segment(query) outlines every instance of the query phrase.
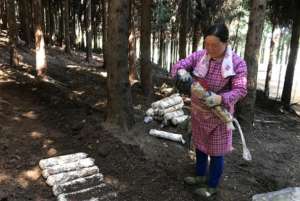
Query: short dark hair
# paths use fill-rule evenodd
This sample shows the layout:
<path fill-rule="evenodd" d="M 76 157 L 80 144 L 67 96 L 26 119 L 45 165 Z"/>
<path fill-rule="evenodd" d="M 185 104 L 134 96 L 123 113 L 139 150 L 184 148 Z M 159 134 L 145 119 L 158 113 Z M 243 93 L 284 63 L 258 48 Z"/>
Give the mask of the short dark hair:
<path fill-rule="evenodd" d="M 229 34 L 229 32 L 227 26 L 224 24 L 216 24 L 211 26 L 210 26 L 206 32 L 204 36 L 204 39 L 208 36 L 212 35 L 218 37 L 221 41 L 225 43 L 228 42 Z"/>

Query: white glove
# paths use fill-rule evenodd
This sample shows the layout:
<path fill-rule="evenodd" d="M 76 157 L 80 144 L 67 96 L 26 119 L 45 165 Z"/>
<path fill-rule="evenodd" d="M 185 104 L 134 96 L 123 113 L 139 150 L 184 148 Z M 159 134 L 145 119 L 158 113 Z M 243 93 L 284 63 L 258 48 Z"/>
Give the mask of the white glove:
<path fill-rule="evenodd" d="M 184 69 L 179 69 L 177 72 L 177 79 L 183 82 L 187 82 L 191 80 L 192 80 L 192 78 L 189 72 L 188 72 Z"/>
<path fill-rule="evenodd" d="M 208 94 L 204 97 L 204 103 L 209 107 L 213 107 L 221 104 L 222 100 L 222 97 L 219 95 L 213 92 L 210 91 L 206 93 Z"/>

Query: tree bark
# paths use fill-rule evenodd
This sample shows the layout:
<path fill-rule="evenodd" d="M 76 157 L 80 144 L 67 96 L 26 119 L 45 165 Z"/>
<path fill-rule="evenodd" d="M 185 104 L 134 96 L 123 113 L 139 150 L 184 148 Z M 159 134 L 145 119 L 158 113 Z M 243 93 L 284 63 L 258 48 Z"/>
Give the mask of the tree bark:
<path fill-rule="evenodd" d="M 292 27 L 292 31 L 290 47 L 290 51 L 288 63 L 286 71 L 284 85 L 281 100 L 285 109 L 290 109 L 291 98 L 294 75 L 294 73 L 298 52 L 299 43 L 300 31 L 300 15 L 295 12 Z M 300 3 L 296 2 L 298 10 L 300 7 Z"/>
<path fill-rule="evenodd" d="M 102 0 L 102 47 L 103 51 L 105 50 L 105 46 L 107 35 L 106 25 L 107 19 L 107 5 L 106 0 Z"/>
<path fill-rule="evenodd" d="M 49 43 L 52 45 L 54 45 L 55 41 L 54 42 L 55 36 L 55 20 L 53 6 L 54 6 L 52 0 L 49 0 L 48 5 L 49 3 L 49 12 L 48 10 L 50 18 L 49 21 L 49 41 L 50 39 Z"/>
<path fill-rule="evenodd" d="M 159 46 L 159 58 L 158 63 L 161 68 L 163 64 L 163 57 L 162 59 L 163 55 L 163 44 L 165 39 L 165 35 L 163 30 L 161 27 L 159 38 L 160 39 Z"/>
<path fill-rule="evenodd" d="M 91 10 L 91 0 L 87 0 L 86 3 L 86 35 L 86 60 L 89 64 L 92 60 L 92 27 Z"/>
<path fill-rule="evenodd" d="M 182 59 L 186 57 L 186 53 L 187 37 L 187 19 L 188 11 L 187 13 L 188 5 L 188 1 L 190 0 L 182 0 L 181 3 L 180 8 L 181 12 L 180 21 L 180 25 L 179 42 L 179 55 L 180 59 Z"/>
<path fill-rule="evenodd" d="M 260 47 L 263 29 L 264 19 L 265 19 L 266 1 L 264 0 L 251 0 L 251 11 L 249 19 L 248 29 L 245 48 L 245 53 L 244 57 L 247 63 L 248 67 L 248 94 L 245 99 L 240 102 L 238 109 L 238 116 L 240 120 L 242 125 L 247 129 L 252 129 L 253 127 L 254 115 L 254 111 L 256 96 L 257 77 L 258 65 L 258 55 Z"/>
<path fill-rule="evenodd" d="M 2 27 L 0 28 L 4 29 L 7 29 L 8 20 L 8 16 L 6 15 L 8 15 L 7 10 L 7 0 L 3 0 L 3 5 L 1 6 L 2 8 L 1 19 L 2 17 Z"/>
<path fill-rule="evenodd" d="M 152 3 L 152 0 L 143 0 L 142 2 L 141 15 L 141 38 L 140 42 L 141 60 L 141 80 L 143 91 L 145 96 L 149 96 L 152 92 L 152 77 L 151 58 L 150 60 L 151 54 L 151 21 L 152 11 L 151 7 Z"/>
<path fill-rule="evenodd" d="M 65 32 L 64 37 L 65 47 L 65 51 L 67 54 L 71 54 L 70 39 L 70 35 L 69 18 L 70 14 L 69 5 L 69 0 L 64 0 L 64 10 L 63 14 L 65 23 L 64 22 L 65 27 L 64 30 Z"/>
<path fill-rule="evenodd" d="M 129 18 L 128 9 L 128 0 L 111 0 L 109 5 L 109 9 L 108 24 L 111 26 L 108 26 L 107 42 L 106 47 L 105 54 L 107 54 L 106 59 L 107 59 L 106 63 L 108 71 L 108 77 L 107 81 L 108 87 L 108 106 L 107 121 L 114 124 L 118 125 L 126 131 L 132 127 L 134 123 L 133 118 L 134 120 L 133 112 L 132 99 L 128 77 L 129 73 L 128 64 L 128 16 Z"/>
<path fill-rule="evenodd" d="M 133 0 L 129 0 L 129 23 L 129 41 L 128 45 L 129 51 L 128 57 L 129 63 L 129 80 L 131 85 L 135 83 L 138 79 L 136 67 L 136 49 L 135 45 L 136 43 L 135 30 L 133 18 L 134 8 Z"/>
<path fill-rule="evenodd" d="M 8 32 L 9 39 L 10 53 L 10 64 L 11 66 L 15 66 L 19 65 L 19 62 L 18 55 L 16 47 L 17 41 L 17 27 L 16 23 L 15 6 L 15 1 L 13 0 L 8 0 L 7 10 L 8 18 L 9 29 Z"/>
<path fill-rule="evenodd" d="M 200 29 L 199 29 L 200 24 L 198 19 L 196 19 L 194 23 L 193 32 L 192 47 L 192 52 L 196 51 L 198 48 L 201 37 L 200 33 Z"/>
<path fill-rule="evenodd" d="M 272 31 L 271 38 L 270 49 L 269 60 L 266 73 L 265 86 L 264 95 L 267 99 L 269 97 L 270 87 L 270 82 L 272 75 L 273 62 L 275 50 L 275 42 L 274 33 L 276 25 L 273 22 L 272 27 Z"/>
<path fill-rule="evenodd" d="M 29 47 L 32 45 L 32 36 L 30 30 L 31 30 L 29 20 L 31 20 L 30 10 L 30 6 L 29 5 L 26 1 L 27 0 L 20 0 L 20 11 L 21 27 L 20 27 L 22 31 L 23 36 L 22 39 L 26 42 L 26 46 Z"/>
<path fill-rule="evenodd" d="M 58 14 L 59 28 L 59 33 L 58 31 L 59 37 L 59 41 L 61 48 L 64 44 L 64 39 L 65 27 L 64 23 L 65 25 L 65 21 L 63 13 L 63 3 L 64 2 L 60 1 L 59 0 L 58 5 L 60 12 L 59 16 Z"/>
<path fill-rule="evenodd" d="M 35 41 L 36 61 L 36 69 L 38 77 L 42 77 L 46 76 L 47 66 L 46 54 L 45 47 L 44 37 L 42 27 L 42 7 L 41 0 L 33 0 L 34 19 L 35 29 Z"/>

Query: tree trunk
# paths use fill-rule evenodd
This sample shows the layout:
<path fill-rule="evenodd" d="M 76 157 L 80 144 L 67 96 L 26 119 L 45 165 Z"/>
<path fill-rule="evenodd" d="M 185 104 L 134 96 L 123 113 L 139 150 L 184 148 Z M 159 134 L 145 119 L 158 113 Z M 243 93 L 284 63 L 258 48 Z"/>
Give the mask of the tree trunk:
<path fill-rule="evenodd" d="M 33 0 L 34 19 L 35 25 L 35 41 L 36 61 L 36 68 L 37 74 L 39 77 L 43 77 L 46 76 L 47 64 L 46 58 L 45 45 L 43 32 L 42 27 L 42 7 L 41 0 Z"/>
<path fill-rule="evenodd" d="M 248 66 L 248 94 L 246 98 L 242 100 L 240 104 L 238 109 L 239 113 L 239 118 L 243 126 L 247 129 L 253 129 L 254 113 L 254 109 L 256 97 L 257 76 L 258 66 L 258 54 L 259 52 L 264 23 L 266 6 L 266 0 L 252 0 L 251 3 L 251 13 L 250 13 L 248 29 L 245 48 L 245 54 L 244 56 Z"/>
<path fill-rule="evenodd" d="M 107 35 L 106 27 L 107 17 L 106 18 L 107 14 L 107 5 L 106 0 L 102 0 L 102 47 L 103 51 L 105 50 L 104 46 L 105 46 Z"/>
<path fill-rule="evenodd" d="M 132 127 L 134 123 L 132 100 L 128 77 L 129 72 L 128 67 L 128 16 L 129 18 L 128 9 L 128 0 L 111 0 L 109 5 L 109 9 L 108 24 L 111 26 L 108 26 L 107 41 L 105 53 L 107 54 L 106 59 L 107 59 L 106 63 L 108 71 L 108 106 L 107 121 L 120 126 L 126 131 Z"/>
<path fill-rule="evenodd" d="M 274 22 L 272 25 L 272 31 L 271 38 L 270 49 L 269 60 L 267 69 L 266 73 L 265 86 L 264 95 L 267 99 L 269 96 L 270 86 L 270 82 L 272 75 L 273 61 L 275 50 L 275 41 L 274 34 L 275 28 L 276 26 Z"/>
<path fill-rule="evenodd" d="M 278 42 L 277 52 L 276 59 L 276 63 L 279 64 L 281 63 L 282 59 L 281 60 L 283 50 L 284 38 L 283 33 L 284 35 L 284 32 L 281 28 L 279 37 Z"/>
<path fill-rule="evenodd" d="M 194 23 L 193 32 L 192 47 L 192 52 L 196 51 L 198 48 L 198 47 L 201 37 L 199 28 L 200 24 L 198 19 L 196 19 Z"/>
<path fill-rule="evenodd" d="M 141 60 L 141 80 L 143 91 L 145 96 L 149 96 L 152 92 L 152 77 L 151 58 L 150 60 L 151 54 L 151 23 L 152 9 L 151 11 L 152 4 L 152 0 L 143 0 L 142 2 L 141 15 L 141 38 L 140 42 Z"/>
<path fill-rule="evenodd" d="M 285 62 L 283 63 L 287 64 L 289 59 L 287 58 L 289 58 L 290 50 L 290 44 L 289 42 L 286 46 L 286 51 L 285 58 Z"/>
<path fill-rule="evenodd" d="M 94 4 L 92 6 L 92 21 L 93 37 L 93 46 L 94 50 L 98 48 L 97 42 L 98 30 L 97 32 L 98 26 L 98 21 L 96 13 L 97 13 L 97 6 L 98 6 L 96 2 L 94 2 Z"/>
<path fill-rule="evenodd" d="M 238 22 L 237 27 L 235 33 L 233 46 L 232 46 L 236 53 L 237 51 L 238 41 L 238 37 L 240 26 L 240 15 L 238 18 Z"/>
<path fill-rule="evenodd" d="M 180 8 L 181 12 L 180 21 L 180 25 L 179 42 L 179 55 L 180 59 L 182 59 L 186 57 L 186 53 L 187 37 L 187 19 L 188 11 L 187 13 L 188 5 L 188 1 L 190 0 L 182 0 L 181 3 Z"/>
<path fill-rule="evenodd" d="M 8 0 L 7 10 L 8 18 L 9 29 L 8 32 L 9 39 L 10 53 L 10 64 L 11 66 L 15 66 L 19 65 L 19 62 L 18 55 L 16 47 L 17 39 L 17 27 L 16 23 L 15 6 L 15 1 L 13 0 Z"/>
<path fill-rule="evenodd" d="M 8 16 L 6 15 L 8 15 L 7 10 L 7 0 L 3 0 L 3 5 L 1 6 L 2 8 L 1 19 L 2 17 L 2 27 L 0 28 L 4 29 L 7 29 L 8 20 Z"/>
<path fill-rule="evenodd" d="M 76 6 L 77 2 L 76 0 L 70 0 L 70 5 L 72 5 L 71 8 L 71 21 L 72 19 L 71 26 L 71 31 L 70 42 L 70 46 L 74 48 L 75 46 L 76 48 L 76 25 L 77 19 L 76 21 L 76 16 L 78 16 L 78 14 L 75 9 L 75 4 Z"/>
<path fill-rule="evenodd" d="M 49 43 L 52 45 L 54 45 L 55 41 L 54 42 L 55 36 L 55 19 L 54 10 L 53 5 L 54 7 L 52 0 L 49 0 L 48 5 L 49 3 L 49 12 L 48 10 L 50 18 L 49 25 L 50 26 L 49 29 Z"/>
<path fill-rule="evenodd" d="M 291 98 L 292 89 L 294 76 L 294 71 L 296 63 L 298 52 L 299 43 L 300 31 L 300 15 L 298 14 L 293 14 L 295 15 L 293 20 L 292 31 L 290 47 L 291 47 L 289 57 L 288 63 L 286 71 L 284 85 L 281 100 L 285 109 L 289 109 L 290 108 Z M 300 3 L 296 1 L 296 4 L 298 4 L 297 8 L 300 7 Z"/>
<path fill-rule="evenodd" d="M 64 0 L 64 13 L 63 11 L 64 18 L 65 24 L 64 22 L 65 27 L 64 30 L 65 32 L 64 37 L 65 47 L 65 51 L 67 54 L 71 54 L 70 41 L 70 35 L 69 18 L 70 14 L 69 9 L 69 0 Z"/>
<path fill-rule="evenodd" d="M 64 22 L 65 24 L 65 20 L 63 16 L 63 3 L 64 2 L 60 1 L 59 0 L 58 5 L 60 13 L 58 16 L 59 26 L 59 41 L 61 48 L 64 44 L 64 39 L 65 27 Z"/>
<path fill-rule="evenodd" d="M 129 29 L 129 44 L 128 42 L 129 53 L 128 57 L 129 63 L 129 80 L 131 85 L 135 83 L 138 79 L 136 67 L 136 49 L 135 45 L 136 43 L 135 30 L 133 18 L 134 8 L 133 0 L 129 0 L 129 25 L 128 23 Z"/>
<path fill-rule="evenodd" d="M 30 10 L 30 6 L 29 5 L 26 1 L 27 0 L 20 0 L 20 11 L 21 27 L 20 27 L 22 31 L 23 36 L 22 39 L 26 42 L 26 46 L 29 47 L 31 46 L 32 42 L 32 36 L 30 32 L 30 25 L 29 20 L 31 20 Z"/>
<path fill-rule="evenodd" d="M 91 10 L 91 0 L 87 0 L 86 3 L 86 35 L 86 60 L 89 64 L 92 60 L 92 27 Z"/>
<path fill-rule="evenodd" d="M 162 56 L 163 58 L 163 50 L 164 36 L 164 32 L 162 28 L 161 28 L 160 32 L 160 36 L 159 49 L 159 59 L 158 63 L 161 68 L 163 64 Z"/>
<path fill-rule="evenodd" d="M 267 38 L 267 37 L 262 36 L 262 42 L 260 47 L 260 51 L 259 58 L 261 64 L 263 64 L 264 63 L 265 49 Z"/>
<path fill-rule="evenodd" d="M 152 47 L 151 55 L 152 53 L 151 60 L 153 62 L 154 62 L 155 48 L 155 43 L 156 37 L 155 39 L 156 33 L 154 30 L 152 33 L 152 45 L 151 49 Z"/>

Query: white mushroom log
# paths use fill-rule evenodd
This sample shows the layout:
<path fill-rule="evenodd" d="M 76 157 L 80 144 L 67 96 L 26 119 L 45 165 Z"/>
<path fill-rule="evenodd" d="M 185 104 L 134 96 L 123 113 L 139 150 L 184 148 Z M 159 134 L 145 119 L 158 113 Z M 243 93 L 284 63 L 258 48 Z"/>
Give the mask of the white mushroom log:
<path fill-rule="evenodd" d="M 55 196 L 57 196 L 63 193 L 68 193 L 77 191 L 99 185 L 103 180 L 103 175 L 99 173 L 86 177 L 80 178 L 70 181 L 60 184 L 55 184 L 52 189 Z"/>
<path fill-rule="evenodd" d="M 78 191 L 77 191 L 70 193 L 66 193 L 60 194 L 57 198 L 58 201 L 71 201 L 75 200 L 92 201 L 98 201 L 102 200 L 108 201 L 113 200 L 117 197 L 117 193 L 113 192 L 111 192 L 111 188 L 110 188 L 104 183 L 101 184 L 90 188 L 89 188 Z"/>
<path fill-rule="evenodd" d="M 45 169 L 45 168 L 57 165 L 59 165 L 76 161 L 82 159 L 87 158 L 88 155 L 85 153 L 74 153 L 76 154 L 71 154 L 60 156 L 40 160 L 39 165 L 42 168 L 40 169 Z"/>
<path fill-rule="evenodd" d="M 60 174 L 51 175 L 47 178 L 46 183 L 51 186 L 60 184 L 72 180 L 82 177 L 84 177 L 99 173 L 99 169 L 97 166 L 93 166 L 91 167 L 85 168 L 78 170 L 68 172 L 58 173 Z"/>
<path fill-rule="evenodd" d="M 189 116 L 187 115 L 183 115 L 181 116 L 180 116 L 172 118 L 172 120 L 171 121 L 173 125 L 177 125 L 182 123 L 187 120 Z"/>
<path fill-rule="evenodd" d="M 180 143 L 185 144 L 185 140 L 184 140 L 182 135 L 180 134 L 173 133 L 159 130 L 153 129 L 152 128 L 149 132 L 150 135 L 166 139 L 173 140 L 171 141 L 182 142 Z"/>
<path fill-rule="evenodd" d="M 91 158 L 85 158 L 77 161 L 64 164 L 61 164 L 49 167 L 43 170 L 42 173 L 43 177 L 46 178 L 51 175 L 57 174 L 59 173 L 71 171 L 78 170 L 84 168 L 90 167 L 94 165 L 94 162 L 95 160 Z"/>

